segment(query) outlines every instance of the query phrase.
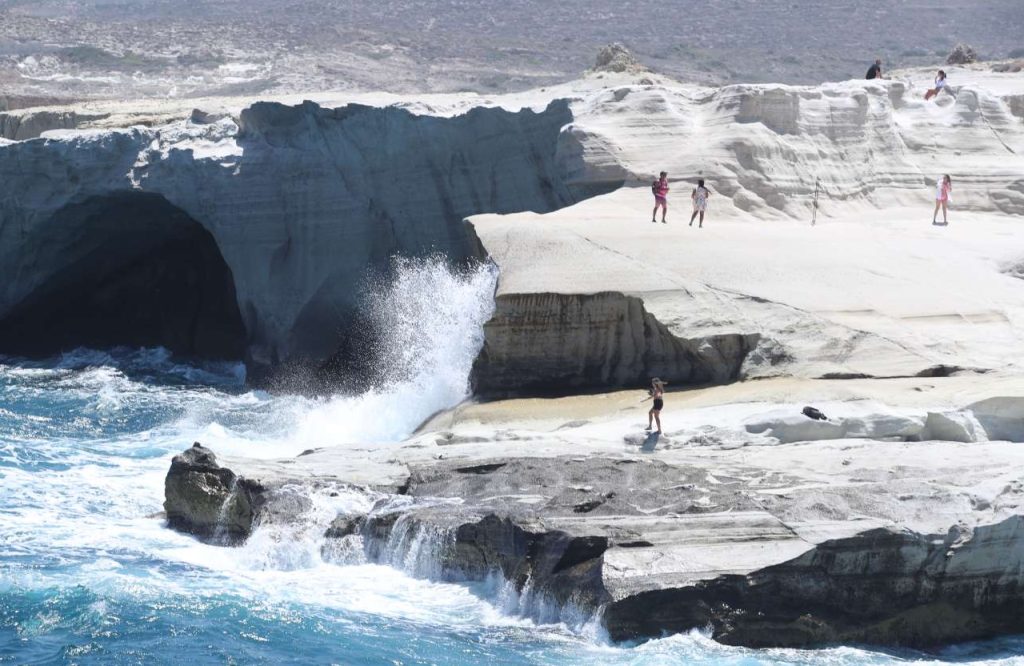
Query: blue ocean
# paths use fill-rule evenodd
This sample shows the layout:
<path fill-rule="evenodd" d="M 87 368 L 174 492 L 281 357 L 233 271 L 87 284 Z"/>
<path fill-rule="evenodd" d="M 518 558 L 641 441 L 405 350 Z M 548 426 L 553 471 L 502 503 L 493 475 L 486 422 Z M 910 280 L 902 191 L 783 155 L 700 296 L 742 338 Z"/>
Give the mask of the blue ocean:
<path fill-rule="evenodd" d="M 385 446 L 406 437 L 430 414 L 466 398 L 468 370 L 479 345 L 479 327 L 488 314 L 493 274 L 453 275 L 435 267 L 410 270 L 397 290 L 381 292 L 399 347 L 407 357 L 393 359 L 400 371 L 380 387 L 356 397 L 314 398 L 271 394 L 247 388 L 241 364 L 184 362 L 162 349 L 77 350 L 44 360 L 0 358 L 0 664 L 482 664 L 788 664 L 841 665 L 960 662 L 1024 664 L 1024 640 L 1014 639 L 958 647 L 937 655 L 877 652 L 848 646 L 814 651 L 741 649 L 719 645 L 698 631 L 634 646 L 609 644 L 596 622 L 565 623 L 522 608 L 498 586 L 437 583 L 394 566 L 322 558 L 315 531 L 290 538 L 258 533 L 237 549 L 212 546 L 167 529 L 162 518 L 163 482 L 172 455 L 199 440 L 221 455 L 275 458 L 295 455 L 308 448 L 336 444 Z M 452 297 L 448 306 L 429 297 L 440 289 Z M 350 501 L 342 494 L 332 500 L 337 505 Z"/>

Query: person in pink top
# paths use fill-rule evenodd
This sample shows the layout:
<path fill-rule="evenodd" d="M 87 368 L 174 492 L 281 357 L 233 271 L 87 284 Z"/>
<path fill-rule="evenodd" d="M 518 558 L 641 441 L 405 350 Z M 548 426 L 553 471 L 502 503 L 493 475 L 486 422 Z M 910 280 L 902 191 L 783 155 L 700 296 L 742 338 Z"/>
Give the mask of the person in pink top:
<path fill-rule="evenodd" d="M 667 178 L 667 172 L 662 171 L 658 180 L 652 182 L 652 192 L 655 198 L 655 205 L 652 214 L 652 223 L 656 223 L 656 217 L 659 206 L 662 210 L 662 223 L 666 223 L 667 205 L 667 195 L 669 191 L 669 184 Z"/>
<path fill-rule="evenodd" d="M 935 208 L 933 214 L 933 225 L 937 223 L 935 219 L 941 206 L 943 216 L 943 225 L 948 224 L 947 215 L 947 209 L 948 203 L 951 197 L 951 177 L 946 173 L 936 184 L 936 199 Z"/>

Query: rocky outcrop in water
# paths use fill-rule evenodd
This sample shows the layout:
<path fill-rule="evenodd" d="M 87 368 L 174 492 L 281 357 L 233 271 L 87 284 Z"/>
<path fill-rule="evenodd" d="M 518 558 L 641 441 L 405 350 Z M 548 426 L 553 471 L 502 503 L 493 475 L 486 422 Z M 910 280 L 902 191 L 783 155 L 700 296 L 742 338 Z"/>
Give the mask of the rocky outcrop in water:
<path fill-rule="evenodd" d="M 1008 487 L 998 501 L 1001 520 L 974 526 L 955 522 L 946 534 L 921 532 L 894 524 L 893 519 L 939 511 L 955 517 L 958 499 L 933 485 L 939 470 L 871 483 L 876 471 L 863 468 L 880 457 L 869 449 L 860 454 L 839 446 L 821 456 L 847 455 L 853 480 L 822 489 L 781 457 L 776 472 L 759 467 L 753 450 L 742 465 L 692 457 L 688 463 L 631 456 L 586 455 L 530 458 L 483 458 L 410 464 L 408 478 L 364 514 L 341 514 L 323 531 L 324 553 L 361 551 L 368 560 L 395 565 L 414 575 L 445 581 L 484 581 L 498 575 L 521 598 L 520 613 L 556 608 L 577 618 L 597 614 L 613 640 L 638 640 L 707 626 L 721 642 L 752 646 L 815 646 L 843 642 L 922 648 L 1024 631 L 1024 620 L 1014 611 L 1024 600 L 1024 519 L 1019 512 L 1024 489 Z M 205 449 L 194 448 L 175 459 L 168 480 L 168 509 L 198 513 L 170 523 L 187 531 L 213 517 L 227 474 Z M 233 517 L 236 533 L 304 520 L 309 508 L 296 489 L 320 487 L 329 481 L 320 468 L 326 460 L 312 460 L 316 480 L 303 481 L 295 464 L 276 471 L 258 465 L 269 480 L 249 486 L 254 518 L 247 526 Z M 182 494 L 171 475 L 218 490 L 191 504 L 171 499 L 171 492 Z M 974 483 L 985 470 L 961 471 L 957 483 Z M 673 448 L 672 440 L 651 435 L 655 446 Z"/>
<path fill-rule="evenodd" d="M 219 465 L 214 453 L 196 442 L 192 447 L 174 457 L 165 480 L 165 494 L 164 509 L 169 527 L 215 542 L 234 542 L 249 536 L 261 502 L 254 498 L 263 490 L 258 484 L 238 477 L 231 470 Z"/>
<path fill-rule="evenodd" d="M 945 535 L 926 535 L 891 529 L 871 530 L 855 537 L 824 542 L 793 560 L 742 576 L 725 577 L 697 585 L 646 592 L 609 605 L 603 617 L 613 639 L 632 639 L 711 625 L 716 641 L 753 647 L 817 645 L 855 643 L 926 648 L 1024 631 L 1024 620 L 1017 610 L 1024 599 L 1024 577 L 1021 573 L 1024 533 L 1024 516 L 1016 516 L 999 523 L 970 530 L 954 527 Z"/>

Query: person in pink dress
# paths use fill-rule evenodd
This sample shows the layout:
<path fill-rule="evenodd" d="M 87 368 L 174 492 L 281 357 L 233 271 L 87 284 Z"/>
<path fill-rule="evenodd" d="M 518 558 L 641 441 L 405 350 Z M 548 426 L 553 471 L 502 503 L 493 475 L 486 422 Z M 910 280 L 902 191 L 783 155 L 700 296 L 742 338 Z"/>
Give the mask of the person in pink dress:
<path fill-rule="evenodd" d="M 652 193 L 654 194 L 655 204 L 652 214 L 652 223 L 656 223 L 656 217 L 659 206 L 662 210 L 662 223 L 666 223 L 667 207 L 667 195 L 669 191 L 669 184 L 667 178 L 667 172 L 662 171 L 658 180 L 652 182 Z"/>
<path fill-rule="evenodd" d="M 943 217 L 943 225 L 948 224 L 947 215 L 947 209 L 948 203 L 951 197 L 951 177 L 947 174 L 936 182 L 936 199 L 935 208 L 933 214 L 933 225 L 937 224 L 936 217 L 941 206 Z"/>

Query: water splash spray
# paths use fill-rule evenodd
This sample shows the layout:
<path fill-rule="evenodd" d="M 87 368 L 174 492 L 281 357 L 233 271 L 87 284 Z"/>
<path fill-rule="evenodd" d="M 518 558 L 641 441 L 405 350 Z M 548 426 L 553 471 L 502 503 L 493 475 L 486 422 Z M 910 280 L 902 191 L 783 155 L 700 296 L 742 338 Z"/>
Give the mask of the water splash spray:
<path fill-rule="evenodd" d="M 441 258 L 413 259 L 395 259 L 390 279 L 370 282 L 363 312 L 375 334 L 371 350 L 375 379 L 371 387 L 360 395 L 337 397 L 305 415 L 296 435 L 297 440 L 325 445 L 352 442 L 397 441 L 407 436 L 421 423 L 436 412 L 459 403 L 469 395 L 469 376 L 472 365 L 483 344 L 483 326 L 493 313 L 497 271 L 492 264 L 480 264 L 467 268 L 453 268 Z"/>

